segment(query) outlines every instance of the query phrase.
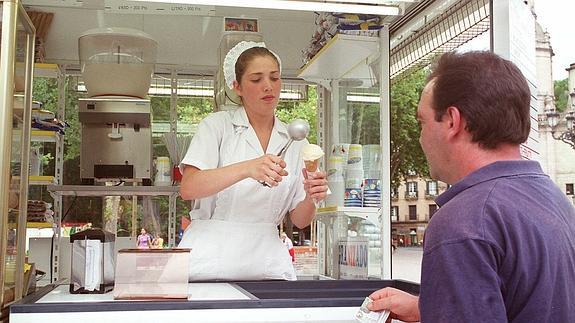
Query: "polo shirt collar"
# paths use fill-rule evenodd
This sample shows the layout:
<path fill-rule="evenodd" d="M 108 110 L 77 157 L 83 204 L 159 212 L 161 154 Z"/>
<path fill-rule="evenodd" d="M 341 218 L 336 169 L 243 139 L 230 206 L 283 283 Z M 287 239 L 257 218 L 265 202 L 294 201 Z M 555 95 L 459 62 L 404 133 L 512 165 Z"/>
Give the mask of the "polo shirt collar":
<path fill-rule="evenodd" d="M 505 161 L 497 161 L 481 168 L 473 172 L 452 186 L 446 191 L 437 197 L 435 201 L 437 205 L 441 207 L 457 195 L 468 188 L 478 184 L 484 182 L 499 178 L 530 174 L 540 176 L 544 174 L 539 163 L 535 161 L 527 160 L 507 160 Z"/>

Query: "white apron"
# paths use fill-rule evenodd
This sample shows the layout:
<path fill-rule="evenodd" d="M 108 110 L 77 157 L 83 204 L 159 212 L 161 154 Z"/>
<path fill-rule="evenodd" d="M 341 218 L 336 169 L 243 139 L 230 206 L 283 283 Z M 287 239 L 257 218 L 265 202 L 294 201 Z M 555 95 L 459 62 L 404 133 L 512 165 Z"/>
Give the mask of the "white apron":
<path fill-rule="evenodd" d="M 289 253 L 279 237 L 276 225 L 272 223 L 249 223 L 214 220 L 193 220 L 185 233 L 179 246 L 191 247 L 190 258 L 189 281 L 204 280 L 252 280 L 271 279 L 292 280 L 296 279 L 295 273 Z"/>

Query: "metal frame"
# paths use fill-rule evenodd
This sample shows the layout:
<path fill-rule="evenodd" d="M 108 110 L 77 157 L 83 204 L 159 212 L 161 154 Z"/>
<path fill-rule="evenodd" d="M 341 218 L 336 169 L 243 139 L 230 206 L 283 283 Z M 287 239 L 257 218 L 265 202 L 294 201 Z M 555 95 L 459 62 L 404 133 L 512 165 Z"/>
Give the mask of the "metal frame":
<path fill-rule="evenodd" d="M 169 202 L 168 232 L 175 233 L 168 236 L 168 246 L 175 246 L 175 239 L 176 223 L 175 218 L 176 212 L 175 208 L 176 204 L 176 200 L 179 193 L 179 187 L 175 186 L 95 186 L 73 185 L 49 185 L 47 188 L 53 198 L 61 201 L 63 196 L 131 196 L 133 203 L 133 218 L 132 227 L 134 232 L 135 223 L 134 218 L 134 213 L 136 209 L 138 196 L 168 196 Z M 61 223 L 61 218 L 57 222 L 57 242 L 54 243 L 52 268 L 53 278 L 52 282 L 59 281 L 59 264 L 58 257 L 60 256 L 59 243 Z"/>
<path fill-rule="evenodd" d="M 385 25 L 380 31 L 380 75 L 379 83 L 380 85 L 380 144 L 382 156 L 381 171 L 381 194 L 380 225 L 382 253 L 381 262 L 381 279 L 391 279 L 392 273 L 391 268 L 392 264 L 391 251 L 391 218 L 390 214 L 391 206 L 391 194 L 390 190 L 391 184 L 391 176 L 390 171 L 391 159 L 390 122 L 391 118 L 390 113 L 390 106 L 391 102 L 390 97 L 390 46 L 389 25 Z"/>

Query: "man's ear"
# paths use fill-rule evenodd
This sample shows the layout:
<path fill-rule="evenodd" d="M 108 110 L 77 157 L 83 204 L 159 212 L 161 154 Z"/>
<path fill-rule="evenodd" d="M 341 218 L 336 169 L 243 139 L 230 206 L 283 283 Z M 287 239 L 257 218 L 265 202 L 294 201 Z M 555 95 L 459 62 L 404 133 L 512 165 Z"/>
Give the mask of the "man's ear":
<path fill-rule="evenodd" d="M 458 108 L 453 106 L 451 106 L 446 109 L 444 116 L 446 124 L 451 135 L 455 136 L 465 129 L 465 121 L 462 116 Z"/>

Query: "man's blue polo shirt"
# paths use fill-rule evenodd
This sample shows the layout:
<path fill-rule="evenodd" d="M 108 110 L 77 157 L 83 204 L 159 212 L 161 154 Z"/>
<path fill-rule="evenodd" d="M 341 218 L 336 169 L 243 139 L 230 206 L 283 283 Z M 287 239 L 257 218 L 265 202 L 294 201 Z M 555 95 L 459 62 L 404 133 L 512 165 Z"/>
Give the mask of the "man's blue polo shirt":
<path fill-rule="evenodd" d="M 495 162 L 472 173 L 440 195 L 436 201 L 440 207 L 431 220 L 425 234 L 421 284 L 420 307 L 422 322 L 575 322 L 575 207 L 534 161 L 516 160 Z"/>

